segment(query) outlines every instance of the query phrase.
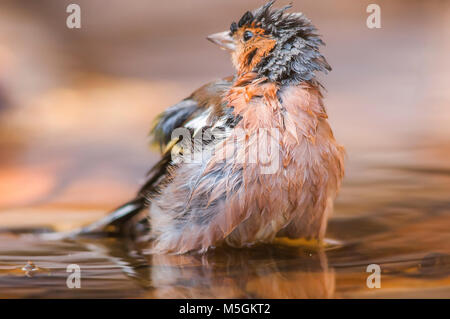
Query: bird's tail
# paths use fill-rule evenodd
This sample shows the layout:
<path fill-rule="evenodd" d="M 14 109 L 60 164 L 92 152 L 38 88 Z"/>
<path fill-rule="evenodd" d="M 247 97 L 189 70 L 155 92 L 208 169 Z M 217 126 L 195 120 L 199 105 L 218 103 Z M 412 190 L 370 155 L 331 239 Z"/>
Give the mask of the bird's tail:
<path fill-rule="evenodd" d="M 120 206 L 104 217 L 85 227 L 64 233 L 47 233 L 40 235 L 44 239 L 55 240 L 80 236 L 118 235 L 121 235 L 131 230 L 131 220 L 136 219 L 138 215 L 147 205 L 145 198 L 139 197 Z M 141 222 L 136 224 L 142 224 Z"/>
<path fill-rule="evenodd" d="M 164 154 L 160 161 L 154 165 L 148 174 L 146 183 L 142 186 L 137 195 L 134 199 L 126 203 L 114 210 L 106 216 L 95 222 L 83 228 L 72 231 L 68 233 L 59 233 L 45 234 L 45 238 L 63 238 L 80 236 L 111 235 L 127 235 L 136 236 L 145 235 L 149 229 L 149 225 L 148 218 L 144 218 L 139 214 L 150 205 L 150 200 L 155 193 L 157 193 L 160 184 L 166 175 L 168 168 L 171 164 L 171 149 L 169 148 Z"/>
<path fill-rule="evenodd" d="M 145 198 L 139 197 L 124 204 L 119 207 L 110 213 L 106 216 L 95 222 L 77 231 L 77 235 L 82 235 L 97 234 L 108 233 L 121 234 L 125 232 L 128 224 L 133 219 L 146 207 L 146 202 Z"/>

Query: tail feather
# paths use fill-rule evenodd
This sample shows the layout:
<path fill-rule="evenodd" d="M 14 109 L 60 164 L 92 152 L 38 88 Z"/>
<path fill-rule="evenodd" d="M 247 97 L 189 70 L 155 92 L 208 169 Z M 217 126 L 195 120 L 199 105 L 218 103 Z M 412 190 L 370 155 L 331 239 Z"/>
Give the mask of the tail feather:
<path fill-rule="evenodd" d="M 113 211 L 106 216 L 95 222 L 83 228 L 77 232 L 77 235 L 100 233 L 122 233 L 127 222 L 134 218 L 138 214 L 146 207 L 146 202 L 144 198 L 138 198 L 124 204 Z"/>
<path fill-rule="evenodd" d="M 121 235 L 132 229 L 132 223 L 127 223 L 138 215 L 143 209 L 147 207 L 146 202 L 144 198 L 137 198 L 126 203 L 99 220 L 85 227 L 68 232 L 55 232 L 39 234 L 39 238 L 46 240 L 59 240 L 81 236 L 95 236 L 108 234 L 113 235 Z M 138 225 L 142 226 L 142 222 L 139 222 Z"/>

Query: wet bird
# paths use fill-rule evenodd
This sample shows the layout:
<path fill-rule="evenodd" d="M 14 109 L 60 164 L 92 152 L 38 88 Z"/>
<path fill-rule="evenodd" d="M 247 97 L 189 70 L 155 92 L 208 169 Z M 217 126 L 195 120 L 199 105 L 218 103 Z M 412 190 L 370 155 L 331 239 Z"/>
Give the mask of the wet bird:
<path fill-rule="evenodd" d="M 247 247 L 260 243 L 269 243 L 281 237 L 324 240 L 327 221 L 333 209 L 333 204 L 344 174 L 344 149 L 336 142 L 327 119 L 327 114 L 322 101 L 322 87 L 316 77 L 317 72 L 327 73 L 331 68 L 319 50 L 323 43 L 314 26 L 302 13 L 289 13 L 290 6 L 277 9 L 273 8 L 273 0 L 255 10 L 246 12 L 238 21 L 231 24 L 230 30 L 208 36 L 209 40 L 230 52 L 237 74 L 205 85 L 177 104 L 170 107 L 159 116 L 152 130 L 154 141 L 162 150 L 161 160 L 150 170 L 147 180 L 134 199 L 119 208 L 103 219 L 83 229 L 81 234 L 103 231 L 115 232 L 135 237 L 138 241 L 147 243 L 149 252 L 159 254 L 180 254 L 190 252 L 204 252 L 220 245 Z M 265 161 L 258 157 L 265 152 Z M 186 160 L 197 156 L 200 160 Z"/>

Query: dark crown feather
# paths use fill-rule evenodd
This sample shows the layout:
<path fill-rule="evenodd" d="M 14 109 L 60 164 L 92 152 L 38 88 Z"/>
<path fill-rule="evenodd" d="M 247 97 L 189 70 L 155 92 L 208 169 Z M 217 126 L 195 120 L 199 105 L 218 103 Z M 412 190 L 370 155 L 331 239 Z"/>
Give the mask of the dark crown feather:
<path fill-rule="evenodd" d="M 278 9 L 272 9 L 275 0 L 271 0 L 261 7 L 252 12 L 246 12 L 240 20 L 237 26 L 234 22 L 231 28 L 232 33 L 239 28 L 253 24 L 265 30 L 265 33 L 275 38 L 277 42 L 271 53 L 267 56 L 255 67 L 255 71 L 273 81 L 281 82 L 282 84 L 296 82 L 305 82 L 317 83 L 315 76 L 316 71 L 328 73 L 331 69 L 324 56 L 320 53 L 319 48 L 324 44 L 310 20 L 301 13 L 286 13 L 293 5 L 288 5 Z"/>

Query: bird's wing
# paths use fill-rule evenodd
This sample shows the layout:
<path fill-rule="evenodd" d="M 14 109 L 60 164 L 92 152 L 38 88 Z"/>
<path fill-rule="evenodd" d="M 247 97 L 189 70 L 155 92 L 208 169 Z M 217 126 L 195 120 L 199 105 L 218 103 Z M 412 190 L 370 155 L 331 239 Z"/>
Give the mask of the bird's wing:
<path fill-rule="evenodd" d="M 157 144 L 161 148 L 162 154 L 161 158 L 150 170 L 147 175 L 146 181 L 140 189 L 136 197 L 118 208 L 100 220 L 75 233 L 78 234 L 89 234 L 108 231 L 106 232 L 122 233 L 131 219 L 136 220 L 140 212 L 149 205 L 151 198 L 158 193 L 160 185 L 164 182 L 168 171 L 173 165 L 172 158 L 172 150 L 179 142 L 178 137 L 172 138 L 172 134 L 176 128 L 185 127 L 193 134 L 206 125 L 206 118 L 212 118 L 208 115 L 215 114 L 218 119 L 224 114 L 225 110 L 222 100 L 224 93 L 231 87 L 233 78 L 229 77 L 224 79 L 209 83 L 195 91 L 191 96 L 172 106 L 158 116 L 151 132 L 153 136 L 153 143 Z"/>
<path fill-rule="evenodd" d="M 162 159 L 152 167 L 147 175 L 147 180 L 138 193 L 138 197 L 143 197 L 150 199 L 152 194 L 154 194 L 160 181 L 166 174 L 168 169 L 173 163 L 171 157 L 173 148 L 179 145 L 179 136 L 172 136 L 175 130 L 182 127 L 187 129 L 190 133 L 191 137 L 199 130 L 207 125 L 207 119 L 215 118 L 210 114 L 214 114 L 217 119 L 221 117 L 225 111 L 222 99 L 225 92 L 231 87 L 232 81 L 232 77 L 223 79 L 206 84 L 194 92 L 191 96 L 172 106 L 158 116 L 151 131 L 153 138 L 153 143 L 158 145 L 162 152 Z"/>
<path fill-rule="evenodd" d="M 218 116 L 223 110 L 223 106 L 222 101 L 223 95 L 231 86 L 233 78 L 230 77 L 209 83 L 196 90 L 192 95 L 169 108 L 158 116 L 151 132 L 153 136 L 153 142 L 158 145 L 163 149 L 168 145 L 172 138 L 172 132 L 177 128 L 186 126 L 191 127 L 204 125 L 203 120 L 208 112 L 215 112 Z"/>

